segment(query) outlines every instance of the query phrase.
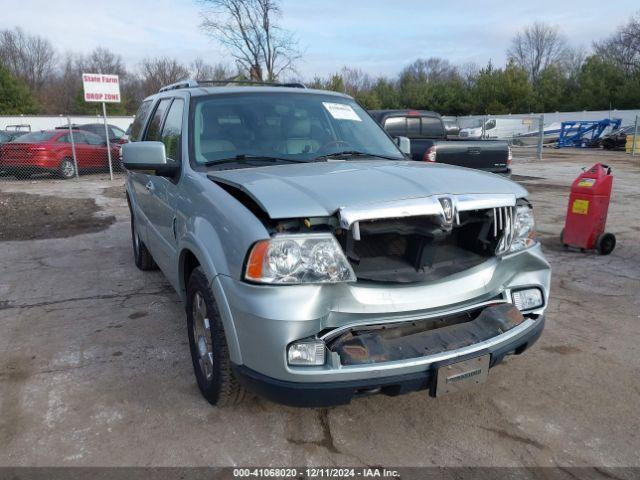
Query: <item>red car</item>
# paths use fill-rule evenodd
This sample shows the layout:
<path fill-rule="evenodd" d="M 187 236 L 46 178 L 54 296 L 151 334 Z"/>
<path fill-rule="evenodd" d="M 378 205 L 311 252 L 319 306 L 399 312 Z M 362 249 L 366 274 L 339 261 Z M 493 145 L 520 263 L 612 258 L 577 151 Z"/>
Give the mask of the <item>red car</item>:
<path fill-rule="evenodd" d="M 76 164 L 74 160 L 70 134 L 68 130 L 49 130 L 29 133 L 21 136 L 10 142 L 0 145 L 0 171 L 18 177 L 28 177 L 35 173 L 48 172 L 56 174 L 62 178 L 67 179 L 73 178 L 76 174 Z M 91 170 L 108 169 L 108 156 L 106 143 L 99 136 L 92 133 L 80 130 L 73 130 L 73 137 L 78 170 Z M 111 144 L 111 153 L 114 169 L 119 165 L 120 145 Z"/>

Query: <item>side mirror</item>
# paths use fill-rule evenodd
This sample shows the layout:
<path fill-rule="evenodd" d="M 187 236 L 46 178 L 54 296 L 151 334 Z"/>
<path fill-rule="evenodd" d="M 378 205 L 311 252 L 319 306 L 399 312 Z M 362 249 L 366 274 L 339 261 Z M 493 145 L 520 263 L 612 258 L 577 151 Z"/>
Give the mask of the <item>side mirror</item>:
<path fill-rule="evenodd" d="M 400 137 L 395 137 L 396 144 L 397 144 L 401 152 L 406 155 L 411 155 L 411 143 L 409 138 L 402 136 L 398 136 Z"/>
<path fill-rule="evenodd" d="M 123 144 L 121 148 L 122 160 L 123 166 L 128 170 L 135 172 L 141 172 L 154 175 L 171 177 L 177 173 L 180 165 L 176 162 L 167 162 L 165 146 L 162 142 L 152 141 L 143 141 Z"/>

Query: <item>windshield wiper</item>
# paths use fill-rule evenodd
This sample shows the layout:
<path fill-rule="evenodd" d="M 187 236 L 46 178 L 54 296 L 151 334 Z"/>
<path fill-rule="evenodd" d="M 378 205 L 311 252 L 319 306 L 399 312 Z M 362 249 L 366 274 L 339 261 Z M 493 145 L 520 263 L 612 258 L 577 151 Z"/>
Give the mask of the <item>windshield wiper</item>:
<path fill-rule="evenodd" d="M 343 151 L 337 152 L 321 155 L 315 158 L 316 161 L 332 158 L 349 157 L 360 157 L 364 156 L 380 158 L 390 160 L 402 160 L 400 159 L 386 156 L 382 155 L 365 152 L 354 150 L 347 150 Z"/>
<path fill-rule="evenodd" d="M 215 160 L 208 161 L 203 164 L 206 167 L 232 163 L 239 163 L 241 164 L 253 161 L 276 162 L 280 161 L 285 162 L 296 163 L 307 162 L 307 160 L 293 159 L 270 156 L 252 155 L 240 154 L 233 157 L 226 158 Z"/>

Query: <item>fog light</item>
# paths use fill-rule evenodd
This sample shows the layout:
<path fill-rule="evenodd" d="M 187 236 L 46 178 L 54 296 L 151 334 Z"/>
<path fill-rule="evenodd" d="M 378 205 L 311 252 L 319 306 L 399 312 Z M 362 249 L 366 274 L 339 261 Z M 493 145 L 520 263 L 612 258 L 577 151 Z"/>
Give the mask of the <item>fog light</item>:
<path fill-rule="evenodd" d="M 308 340 L 304 341 L 295 342 L 289 345 L 287 355 L 288 365 L 324 365 L 325 361 L 325 343 L 319 340 Z"/>
<path fill-rule="evenodd" d="M 543 306 L 543 298 L 541 290 L 537 288 L 528 289 L 520 290 L 512 292 L 513 303 L 519 311 L 524 311 L 529 310 Z"/>

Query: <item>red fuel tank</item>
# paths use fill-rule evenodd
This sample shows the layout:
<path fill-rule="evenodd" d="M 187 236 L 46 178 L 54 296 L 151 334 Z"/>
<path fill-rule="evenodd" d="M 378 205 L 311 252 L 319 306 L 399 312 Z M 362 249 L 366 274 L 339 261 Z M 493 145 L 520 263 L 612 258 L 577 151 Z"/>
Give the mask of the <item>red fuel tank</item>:
<path fill-rule="evenodd" d="M 612 189 L 613 179 L 610 166 L 598 163 L 592 167 L 580 174 L 572 184 L 564 228 L 561 234 L 561 241 L 566 246 L 571 246 L 583 249 L 595 249 L 601 254 L 606 255 L 612 252 L 615 247 L 616 241 L 615 236 L 610 233 L 604 233 Z"/>

